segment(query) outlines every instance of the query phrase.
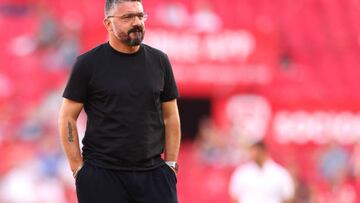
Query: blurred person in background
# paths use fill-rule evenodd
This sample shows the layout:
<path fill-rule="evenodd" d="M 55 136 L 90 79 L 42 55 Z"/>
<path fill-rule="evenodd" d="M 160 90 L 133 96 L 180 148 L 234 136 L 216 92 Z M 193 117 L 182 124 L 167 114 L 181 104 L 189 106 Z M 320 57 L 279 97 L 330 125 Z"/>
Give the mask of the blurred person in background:
<path fill-rule="evenodd" d="M 157 20 L 163 24 L 163 25 L 176 28 L 184 28 L 188 25 L 191 18 L 188 10 L 184 3 L 178 0 L 168 0 L 158 5 L 156 12 L 156 16 Z M 165 19 L 164 16 L 168 16 Z"/>
<path fill-rule="evenodd" d="M 223 25 L 223 23 L 221 19 L 216 12 L 215 13 L 210 2 L 210 1 L 195 1 L 195 10 L 191 21 L 192 25 L 192 29 L 196 31 L 196 32 L 205 33 L 214 33 L 220 31 Z"/>
<path fill-rule="evenodd" d="M 351 171 L 354 178 L 355 184 L 356 192 L 358 199 L 360 196 L 360 141 L 359 141 L 355 144 L 351 157 Z"/>
<path fill-rule="evenodd" d="M 199 150 L 199 153 L 202 161 L 206 164 L 210 164 L 215 166 L 220 165 L 224 162 L 224 156 L 225 156 L 224 152 L 225 144 L 226 140 L 222 138 L 219 134 L 220 134 L 219 130 L 216 127 L 213 120 L 209 117 L 205 117 L 200 120 L 199 125 L 199 130 L 197 136 L 196 135 L 197 138 L 195 142 Z"/>
<path fill-rule="evenodd" d="M 36 43 L 37 49 L 42 50 L 47 49 L 54 46 L 55 43 L 57 45 L 60 32 L 58 21 L 55 16 L 53 12 L 46 6 L 41 2 L 35 4 L 35 10 L 37 15 L 39 19 L 39 29 L 35 39 Z"/>
<path fill-rule="evenodd" d="M 319 173 L 323 181 L 323 183 L 318 186 L 316 196 L 316 202 L 319 203 L 331 202 L 342 203 L 353 203 L 358 202 L 357 199 L 356 189 L 353 182 L 350 177 L 351 167 L 351 158 L 349 153 L 344 146 L 335 141 L 331 141 L 325 148 L 325 149 L 321 154 L 319 161 L 318 160 Z"/>
<path fill-rule="evenodd" d="M 78 57 L 63 94 L 64 98 L 60 112 L 59 124 L 61 140 L 76 182 L 77 197 L 80 203 L 146 202 L 169 203 L 177 203 L 176 184 L 177 161 L 180 144 L 180 124 L 176 100 L 179 95 L 169 60 L 166 54 L 142 43 L 145 32 L 144 23 L 147 17 L 144 12 L 141 0 L 106 0 L 104 24 L 109 34 L 109 41 Z M 87 127 L 83 142 L 82 155 L 79 146 L 79 140 L 76 122 L 79 114 L 83 108 L 87 114 Z M 164 150 L 165 162 L 161 156 Z"/>
<path fill-rule="evenodd" d="M 289 154 L 292 152 L 285 152 L 287 153 L 282 152 L 286 157 L 286 167 L 293 179 L 294 183 L 295 186 L 294 191 L 293 203 L 316 203 L 314 194 L 315 190 L 315 185 L 310 183 L 309 182 L 303 174 L 303 172 L 307 170 L 306 169 L 304 170 L 305 167 L 295 159 L 295 156 Z"/>
<path fill-rule="evenodd" d="M 289 203 L 293 201 L 294 193 L 294 183 L 288 171 L 283 167 L 273 161 L 268 153 L 266 144 L 262 141 L 258 141 L 250 147 L 250 157 L 251 161 L 237 168 L 233 174 L 230 180 L 229 192 L 232 199 L 233 203 Z"/>
<path fill-rule="evenodd" d="M 319 158 L 319 163 L 318 161 L 319 167 L 319 171 L 323 179 L 328 182 L 332 182 L 337 179 L 339 174 L 345 174 L 347 173 L 349 169 L 350 157 L 349 153 L 341 146 L 336 142 L 335 141 L 331 141 L 326 147 L 326 148 L 322 153 Z"/>

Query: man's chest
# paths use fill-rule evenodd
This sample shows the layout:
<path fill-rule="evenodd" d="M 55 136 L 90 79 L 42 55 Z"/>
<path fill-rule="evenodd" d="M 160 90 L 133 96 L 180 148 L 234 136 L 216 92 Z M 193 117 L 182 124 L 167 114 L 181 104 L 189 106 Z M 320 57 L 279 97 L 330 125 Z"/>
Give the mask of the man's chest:
<path fill-rule="evenodd" d="M 281 185 L 279 182 L 279 177 L 275 174 L 270 173 L 272 172 L 266 171 L 268 172 L 255 170 L 256 171 L 249 171 L 246 175 L 242 180 L 242 191 L 246 194 L 252 194 L 256 196 L 256 195 L 261 194 L 271 197 L 275 197 L 279 194 L 281 189 Z"/>
<path fill-rule="evenodd" d="M 93 89 L 105 89 L 114 94 L 122 93 L 130 91 L 142 92 L 152 90 L 159 90 L 163 88 L 164 82 L 164 75 L 162 70 L 159 64 L 142 61 L 139 61 L 134 63 L 120 63 L 110 64 L 102 66 L 96 67 L 92 78 L 90 84 Z"/>
<path fill-rule="evenodd" d="M 101 103 L 104 105 L 113 105 L 126 107 L 131 106 L 141 106 L 141 107 L 150 105 L 151 108 L 158 103 L 160 95 L 164 87 L 164 74 L 160 67 L 153 64 L 140 63 L 136 63 L 132 65 L 124 65 L 120 64 L 116 65 L 97 67 L 89 84 L 89 95 L 92 101 L 97 103 Z"/>

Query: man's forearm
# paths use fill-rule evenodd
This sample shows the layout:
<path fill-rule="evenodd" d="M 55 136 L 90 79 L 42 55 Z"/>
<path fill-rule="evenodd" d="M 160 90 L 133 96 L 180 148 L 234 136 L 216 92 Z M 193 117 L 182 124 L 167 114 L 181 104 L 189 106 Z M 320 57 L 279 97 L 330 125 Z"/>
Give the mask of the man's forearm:
<path fill-rule="evenodd" d="M 181 134 L 180 129 L 180 122 L 178 114 L 173 114 L 164 120 L 165 122 L 165 161 L 177 161 L 178 156 L 180 147 Z"/>
<path fill-rule="evenodd" d="M 59 124 L 61 141 L 63 147 L 69 163 L 72 171 L 75 172 L 83 163 L 79 145 L 79 141 L 75 118 L 62 118 L 59 120 Z"/>

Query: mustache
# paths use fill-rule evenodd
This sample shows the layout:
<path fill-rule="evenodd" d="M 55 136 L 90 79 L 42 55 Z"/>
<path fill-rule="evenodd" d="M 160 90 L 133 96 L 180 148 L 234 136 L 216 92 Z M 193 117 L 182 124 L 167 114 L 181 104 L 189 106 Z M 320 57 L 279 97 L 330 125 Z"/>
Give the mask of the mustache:
<path fill-rule="evenodd" d="M 129 30 L 128 33 L 129 34 L 133 32 L 143 32 L 143 30 L 144 30 L 142 26 L 135 26 Z"/>

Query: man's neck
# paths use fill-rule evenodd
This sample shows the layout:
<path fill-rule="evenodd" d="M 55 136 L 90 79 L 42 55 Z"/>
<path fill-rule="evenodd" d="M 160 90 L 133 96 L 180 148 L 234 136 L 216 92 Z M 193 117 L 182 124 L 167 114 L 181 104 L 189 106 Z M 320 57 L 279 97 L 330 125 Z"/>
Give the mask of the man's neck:
<path fill-rule="evenodd" d="M 135 53 L 139 50 L 140 46 L 141 45 L 133 46 L 129 46 L 117 41 L 118 40 L 110 39 L 109 42 L 110 46 L 119 52 L 129 54 Z"/>
<path fill-rule="evenodd" d="M 260 168 L 263 168 L 266 163 L 268 160 L 267 158 L 263 158 L 263 159 L 256 161 L 255 160 L 256 165 Z"/>

